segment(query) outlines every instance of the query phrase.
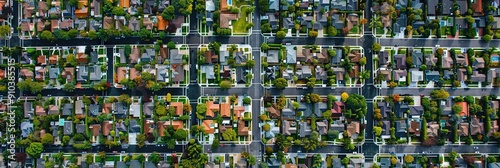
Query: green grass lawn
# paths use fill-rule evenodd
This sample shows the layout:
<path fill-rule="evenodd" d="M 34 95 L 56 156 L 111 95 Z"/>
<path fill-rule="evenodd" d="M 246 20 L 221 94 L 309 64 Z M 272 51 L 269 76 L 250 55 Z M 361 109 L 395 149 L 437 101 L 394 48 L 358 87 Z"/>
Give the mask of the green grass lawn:
<path fill-rule="evenodd" d="M 350 31 L 350 33 L 355 34 L 359 34 L 359 27 L 358 26 L 354 26 Z"/>
<path fill-rule="evenodd" d="M 243 12 L 240 12 L 241 17 L 236 20 L 237 21 L 232 21 L 232 26 L 234 34 L 235 33 L 248 33 L 247 29 L 246 29 L 248 21 L 247 20 L 247 14 Z M 242 11 L 243 11 L 243 8 L 247 8 L 249 7 L 245 6 L 239 10 Z"/>
<path fill-rule="evenodd" d="M 232 2 L 234 6 L 240 7 L 242 5 L 252 5 L 253 3 L 253 1 L 239 0 L 233 0 Z"/>

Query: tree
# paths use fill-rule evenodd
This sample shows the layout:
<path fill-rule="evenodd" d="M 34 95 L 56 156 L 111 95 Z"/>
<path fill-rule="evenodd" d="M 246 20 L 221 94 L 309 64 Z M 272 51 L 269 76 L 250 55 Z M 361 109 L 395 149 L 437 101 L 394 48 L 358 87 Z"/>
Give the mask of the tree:
<path fill-rule="evenodd" d="M 373 42 L 372 49 L 373 50 L 376 52 L 379 52 L 381 49 L 381 45 L 379 43 L 375 42 L 374 44 Z"/>
<path fill-rule="evenodd" d="M 204 119 L 207 107 L 206 104 L 197 104 L 196 110 L 197 118 L 200 119 Z"/>
<path fill-rule="evenodd" d="M 266 155 L 272 155 L 274 152 L 273 148 L 269 146 L 266 146 L 265 151 Z"/>
<path fill-rule="evenodd" d="M 333 139 L 332 140 L 337 138 L 339 134 L 339 131 L 337 130 L 328 130 L 327 132 L 327 136 L 329 139 Z"/>
<path fill-rule="evenodd" d="M 52 32 L 48 31 L 49 30 L 45 30 L 40 34 L 39 38 L 40 36 L 40 39 L 49 41 L 53 41 L 55 38 Z"/>
<path fill-rule="evenodd" d="M 286 79 L 282 78 L 279 78 L 275 80 L 273 84 L 276 88 L 281 90 L 286 88 L 288 85 L 288 81 Z"/>
<path fill-rule="evenodd" d="M 99 38 L 98 37 L 98 35 L 96 31 L 92 30 L 91 29 L 88 33 L 88 37 L 92 40 Z"/>
<path fill-rule="evenodd" d="M 341 94 L 341 98 L 342 102 L 346 102 L 349 97 L 348 93 L 344 92 Z"/>
<path fill-rule="evenodd" d="M 347 166 L 349 164 L 350 160 L 348 157 L 346 157 L 342 159 L 341 162 L 342 165 Z"/>
<path fill-rule="evenodd" d="M 405 164 L 406 162 L 408 164 L 413 163 L 414 159 L 414 157 L 412 155 L 408 154 L 404 157 Z"/>
<path fill-rule="evenodd" d="M 488 156 L 486 159 L 487 163 L 492 163 L 496 162 L 496 158 L 493 156 Z"/>
<path fill-rule="evenodd" d="M 256 164 L 256 157 L 252 155 L 250 155 L 247 159 L 248 164 L 252 167 L 254 167 L 252 166 Z"/>
<path fill-rule="evenodd" d="M 161 15 L 163 19 L 171 21 L 172 20 L 175 18 L 175 10 L 174 6 L 168 6 L 161 14 Z"/>
<path fill-rule="evenodd" d="M 248 60 L 246 63 L 247 68 L 252 69 L 254 67 L 255 63 L 255 61 L 253 60 Z"/>
<path fill-rule="evenodd" d="M 449 93 L 447 92 L 443 89 L 435 89 L 437 90 L 432 90 L 430 93 L 430 95 L 432 98 L 440 100 L 441 99 L 445 99 L 449 97 Z"/>
<path fill-rule="evenodd" d="M 487 42 L 491 41 L 492 40 L 492 36 L 488 34 L 486 34 L 482 36 L 482 40 L 486 41 Z"/>
<path fill-rule="evenodd" d="M 187 134 L 186 130 L 182 129 L 177 129 L 174 135 L 175 139 L 179 141 L 186 140 L 187 136 Z"/>
<path fill-rule="evenodd" d="M 311 96 L 310 97 L 311 103 L 317 103 L 321 101 L 321 99 L 319 95 L 314 93 L 309 95 Z"/>
<path fill-rule="evenodd" d="M 235 141 L 237 139 L 237 135 L 235 131 L 234 130 L 230 128 L 231 129 L 227 129 L 222 135 L 224 140 L 227 141 Z"/>
<path fill-rule="evenodd" d="M 28 148 L 26 148 L 26 150 L 27 154 L 33 158 L 39 158 L 41 153 L 42 153 L 44 148 L 42 143 L 38 142 L 33 142 L 31 143 L 30 144 Z"/>
<path fill-rule="evenodd" d="M 141 148 L 145 145 L 146 140 L 146 136 L 143 134 L 137 134 L 136 139 L 138 147 Z"/>
<path fill-rule="evenodd" d="M 123 8 L 119 6 L 114 6 L 116 7 L 113 7 L 112 11 L 113 15 L 119 16 L 123 16 L 125 15 L 125 11 L 124 8 Z"/>
<path fill-rule="evenodd" d="M 367 106 L 366 101 L 364 97 L 358 94 L 353 94 L 349 96 L 345 102 L 346 106 L 346 110 L 350 110 L 351 113 L 353 113 L 351 117 L 356 118 L 363 118 L 366 114 L 367 110 Z M 348 118 L 350 118 L 349 116 L 348 114 Z"/>
<path fill-rule="evenodd" d="M 169 93 L 167 93 L 166 98 L 165 97 L 166 102 L 171 102 L 172 101 L 171 98 L 172 100 L 172 95 Z"/>
<path fill-rule="evenodd" d="M 337 36 L 338 33 L 336 28 L 332 26 L 328 26 L 327 31 L 327 35 L 333 37 L 333 36 Z"/>
<path fill-rule="evenodd" d="M 265 13 L 269 12 L 269 7 L 270 3 L 269 5 L 270 2 L 267 0 L 260 0 L 258 1 L 258 5 L 260 12 L 261 13 Z"/>
<path fill-rule="evenodd" d="M 72 83 L 67 83 L 63 86 L 62 90 L 66 91 L 67 92 L 73 92 L 75 89 L 75 85 Z"/>
<path fill-rule="evenodd" d="M 159 162 L 159 154 L 155 152 L 156 153 L 153 153 L 148 157 L 148 161 L 150 161 L 155 164 L 158 164 Z"/>
<path fill-rule="evenodd" d="M 220 88 L 223 89 L 228 89 L 232 87 L 232 83 L 231 82 L 227 80 L 224 80 L 220 82 Z"/>
<path fill-rule="evenodd" d="M 267 43 L 262 43 L 261 46 L 261 50 L 264 51 L 270 50 L 268 49 L 270 48 L 269 45 Z"/>
<path fill-rule="evenodd" d="M 183 111 L 184 113 L 188 113 L 192 111 L 192 108 L 190 104 L 183 104 Z"/>
<path fill-rule="evenodd" d="M 456 114 L 457 114 L 459 113 L 463 110 L 461 106 L 457 105 L 453 105 L 452 107 L 452 111 Z"/>
<path fill-rule="evenodd" d="M 263 130 L 267 132 L 268 131 L 270 130 L 270 125 L 271 124 L 267 123 L 263 125 Z"/>
<path fill-rule="evenodd" d="M 171 41 L 167 43 L 167 48 L 170 49 L 175 49 L 176 47 L 176 46 L 175 42 Z"/>
<path fill-rule="evenodd" d="M 457 152 L 455 151 L 453 151 L 448 154 L 448 155 L 450 159 L 450 161 L 451 159 L 453 163 L 454 162 L 456 158 L 460 157 L 459 156 Z"/>
<path fill-rule="evenodd" d="M 50 145 L 54 143 L 54 136 L 53 138 L 52 134 L 44 134 L 42 138 L 41 139 L 42 144 L 45 145 Z"/>
<path fill-rule="evenodd" d="M 79 33 L 77 29 L 70 29 L 68 32 L 68 36 L 71 38 L 76 38 L 77 37 Z"/>
<path fill-rule="evenodd" d="M 308 37 L 313 37 L 314 38 L 318 36 L 318 32 L 313 30 L 312 30 L 310 31 L 309 31 L 308 35 L 310 36 Z"/>
<path fill-rule="evenodd" d="M 359 61 L 360 65 L 362 65 L 362 66 L 366 64 L 366 57 L 362 57 Z"/>
<path fill-rule="evenodd" d="M 139 32 L 139 38 L 140 36 L 141 40 L 148 41 L 153 38 L 153 35 L 151 31 L 144 28 L 142 28 Z"/>
<path fill-rule="evenodd" d="M 374 126 L 373 129 L 374 132 L 376 136 L 380 136 L 382 132 L 382 128 L 378 126 Z"/>
<path fill-rule="evenodd" d="M 69 0 L 68 3 L 71 7 L 77 7 L 78 3 L 78 0 Z"/>
<path fill-rule="evenodd" d="M 281 39 L 285 38 L 286 34 L 284 31 L 278 31 L 276 35 L 276 37 Z"/>
<path fill-rule="evenodd" d="M 392 157 L 391 160 L 390 160 L 392 165 L 394 165 L 399 161 L 394 157 Z"/>

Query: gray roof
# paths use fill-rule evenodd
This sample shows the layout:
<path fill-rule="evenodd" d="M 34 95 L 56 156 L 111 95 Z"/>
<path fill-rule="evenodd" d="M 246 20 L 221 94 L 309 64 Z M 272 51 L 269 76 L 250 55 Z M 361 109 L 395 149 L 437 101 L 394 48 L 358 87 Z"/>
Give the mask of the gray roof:
<path fill-rule="evenodd" d="M 269 0 L 269 9 L 272 10 L 278 11 L 279 10 L 278 6 L 279 8 L 279 2 L 281 1 L 277 0 Z"/>
<path fill-rule="evenodd" d="M 205 0 L 205 5 L 206 11 L 215 11 L 215 5 L 213 1 L 211 0 L 207 0 L 206 2 Z"/>
<path fill-rule="evenodd" d="M 236 66 L 236 82 L 239 84 L 245 84 L 246 82 L 246 78 L 247 72 L 245 67 L 238 66 L 237 68 Z"/>
<path fill-rule="evenodd" d="M 212 65 L 202 65 L 201 68 L 202 72 L 205 72 L 206 74 L 206 79 L 215 79 L 215 77 L 214 66 Z"/>
<path fill-rule="evenodd" d="M 142 52 L 141 61 L 144 62 L 150 62 L 153 57 L 155 56 L 155 52 L 154 49 L 150 48 L 148 48 L 148 50 L 147 48 L 143 54 Z"/>
<path fill-rule="evenodd" d="M 138 168 L 142 167 L 141 163 L 137 160 L 131 160 L 129 164 L 130 166 L 129 167 L 133 168 L 137 167 Z"/>
<path fill-rule="evenodd" d="M 75 129 L 76 127 L 76 132 L 79 133 L 84 133 L 86 130 L 86 125 L 84 124 L 76 124 Z"/>
<path fill-rule="evenodd" d="M 77 77 L 76 75 L 77 81 L 78 82 L 87 82 L 88 78 L 88 66 L 78 66 Z"/>
<path fill-rule="evenodd" d="M 138 122 L 136 121 L 138 120 L 130 120 L 129 126 L 130 126 L 129 132 L 132 133 L 140 133 L 140 130 L 141 128 Z"/>
<path fill-rule="evenodd" d="M 236 64 L 240 64 L 244 62 L 246 62 L 247 59 L 243 51 L 237 51 L 239 52 L 235 52 L 234 58 L 236 62 Z"/>
<path fill-rule="evenodd" d="M 52 135 L 55 137 L 59 135 L 59 125 L 57 124 L 55 124 L 51 126 L 52 130 Z M 54 121 L 57 122 L 59 121 Z"/>
<path fill-rule="evenodd" d="M 91 114 L 95 116 L 98 116 L 96 115 L 100 114 L 100 108 L 99 104 L 91 104 L 88 109 L 90 115 Z"/>
<path fill-rule="evenodd" d="M 72 121 L 65 121 L 64 123 L 64 127 L 63 129 L 64 135 L 71 135 L 73 132 L 73 125 Z"/>
<path fill-rule="evenodd" d="M 299 128 L 299 137 L 304 137 L 310 135 L 312 131 L 310 125 L 307 124 L 307 122 L 299 122 L 300 127 Z"/>
<path fill-rule="evenodd" d="M 54 68 L 50 67 L 48 71 L 49 71 L 49 78 L 52 79 L 57 79 L 60 73 L 60 72 L 59 68 Z"/>
<path fill-rule="evenodd" d="M 118 102 L 116 103 L 116 107 L 117 111 L 116 109 L 116 114 L 126 114 L 127 110 L 128 112 L 128 107 L 122 102 Z"/>
<path fill-rule="evenodd" d="M 64 104 L 63 107 L 62 111 L 62 115 L 67 116 L 72 115 L 72 114 L 74 110 L 74 108 L 72 104 Z"/>
<path fill-rule="evenodd" d="M 91 51 L 90 54 L 90 63 L 97 63 L 98 61 L 98 55 L 96 51 Z"/>
<path fill-rule="evenodd" d="M 22 122 L 21 125 L 21 135 L 24 139 L 25 138 L 31 133 L 34 131 L 33 124 L 34 123 L 29 122 L 25 121 L 27 122 Z"/>
<path fill-rule="evenodd" d="M 154 108 L 153 102 L 146 102 L 148 103 L 144 103 L 143 106 L 143 111 L 144 115 L 149 117 L 150 116 L 152 115 L 152 110 L 153 112 Z"/>
<path fill-rule="evenodd" d="M 426 71 L 425 74 L 426 80 L 429 81 L 438 81 L 439 79 L 439 72 L 437 71 Z"/>
<path fill-rule="evenodd" d="M 287 58 L 286 63 L 291 64 L 295 64 L 296 62 L 296 49 L 295 51 L 294 46 L 290 45 L 287 45 L 285 46 L 287 51 L 286 60 Z"/>
<path fill-rule="evenodd" d="M 422 54 L 421 50 L 420 50 L 416 49 L 418 50 L 413 50 L 412 55 L 413 65 L 414 63 L 415 67 L 418 67 L 416 68 L 420 67 L 421 64 L 422 66 L 423 60 L 423 52 Z"/>
<path fill-rule="evenodd" d="M 170 54 L 169 52 L 170 60 L 170 64 L 181 64 L 182 62 L 182 56 L 183 55 L 179 54 L 179 50 L 177 49 L 171 49 L 169 50 Z"/>
<path fill-rule="evenodd" d="M 144 163 L 144 167 L 147 168 L 156 168 L 155 164 L 149 161 L 147 161 Z"/>
<path fill-rule="evenodd" d="M 167 71 L 168 66 L 166 65 L 157 65 L 157 80 L 160 81 L 167 81 L 165 80 L 169 77 Z"/>
<path fill-rule="evenodd" d="M 29 118 L 33 116 L 34 113 L 33 104 L 32 102 L 24 102 L 24 107 L 23 105 L 24 112 L 24 116 L 25 118 Z"/>
<path fill-rule="evenodd" d="M 127 167 L 126 163 L 122 161 L 118 161 L 116 164 L 116 168 L 127 168 Z"/>
<path fill-rule="evenodd" d="M 94 66 L 89 67 L 90 79 L 92 81 L 97 81 L 101 80 L 102 76 L 101 69 L 101 67 L 96 65 Z"/>
<path fill-rule="evenodd" d="M 278 56 L 279 50 L 268 50 L 267 53 L 268 51 L 267 56 L 267 62 L 270 63 L 279 63 Z"/>

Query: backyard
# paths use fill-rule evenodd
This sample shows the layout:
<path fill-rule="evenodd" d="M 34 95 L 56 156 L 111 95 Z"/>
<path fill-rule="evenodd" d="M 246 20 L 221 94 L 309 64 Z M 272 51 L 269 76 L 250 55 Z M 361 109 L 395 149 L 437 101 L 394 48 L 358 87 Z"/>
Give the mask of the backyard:
<path fill-rule="evenodd" d="M 248 9 L 246 8 L 251 8 L 248 6 L 244 6 L 240 8 L 240 16 L 237 20 L 233 21 L 232 22 L 233 33 L 240 34 L 244 34 L 248 33 L 247 29 L 247 25 L 251 22 L 247 21 L 252 19 L 250 18 L 249 18 L 246 12 L 243 12 Z"/>

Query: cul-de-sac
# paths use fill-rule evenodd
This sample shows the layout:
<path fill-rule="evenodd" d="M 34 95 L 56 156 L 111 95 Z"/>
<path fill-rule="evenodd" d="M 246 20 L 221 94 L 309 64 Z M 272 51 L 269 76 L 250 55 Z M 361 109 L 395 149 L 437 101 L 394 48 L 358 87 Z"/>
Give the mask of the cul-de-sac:
<path fill-rule="evenodd" d="M 500 168 L 500 0 L 0 0 L 0 168 Z"/>

